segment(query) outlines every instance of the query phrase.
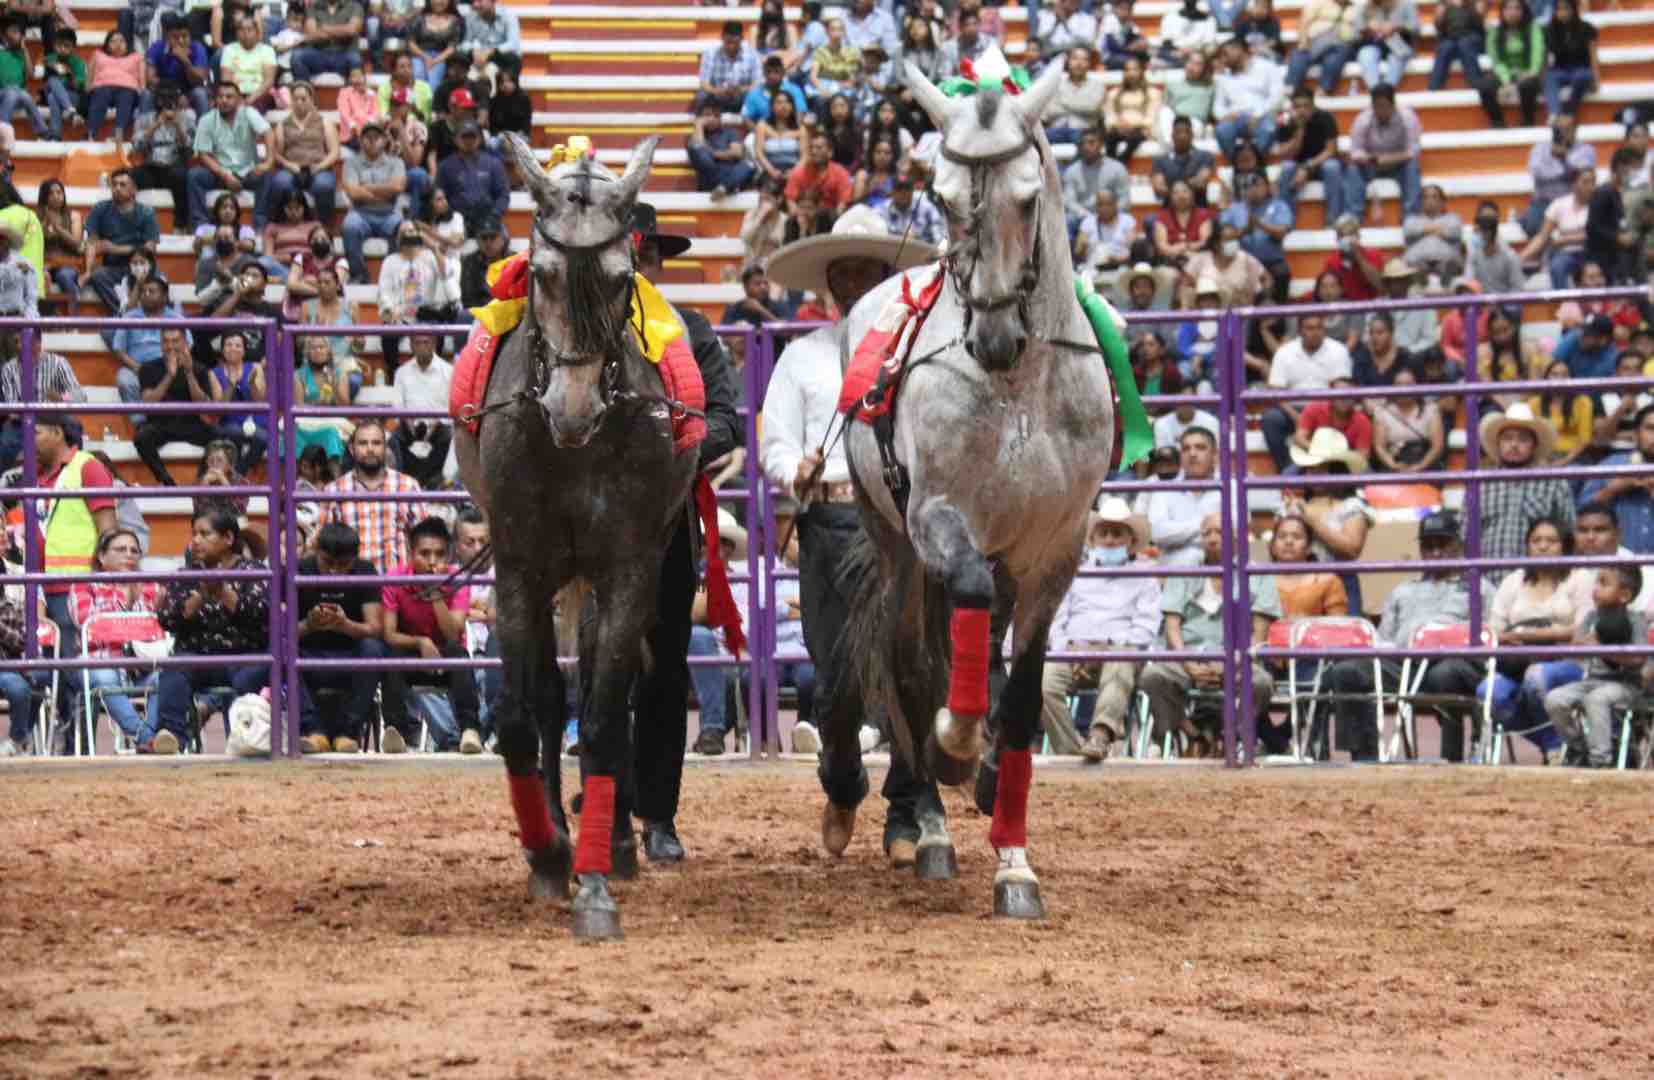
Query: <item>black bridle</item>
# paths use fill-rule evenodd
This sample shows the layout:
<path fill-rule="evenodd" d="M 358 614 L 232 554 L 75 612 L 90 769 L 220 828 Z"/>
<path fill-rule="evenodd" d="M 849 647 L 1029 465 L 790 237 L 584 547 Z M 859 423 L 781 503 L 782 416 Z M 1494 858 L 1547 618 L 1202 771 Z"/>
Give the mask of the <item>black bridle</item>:
<path fill-rule="evenodd" d="M 1030 132 L 1017 145 L 990 155 L 975 156 L 962 154 L 943 144 L 940 151 L 946 160 L 969 168 L 974 201 L 965 218 L 963 241 L 951 249 L 944 258 L 953 287 L 966 309 L 965 322 L 961 332 L 968 333 L 974 312 L 990 313 L 1014 305 L 1026 326 L 1029 321 L 1029 301 L 1039 285 L 1042 253 L 1041 202 L 1045 193 L 1043 183 L 1034 203 L 1031 226 L 1033 235 L 1014 290 L 995 295 L 980 296 L 973 293 L 970 284 L 980 264 L 986 200 L 985 194 L 988 171 L 1020 156 L 1031 147 L 1039 154 L 1042 173 L 1046 158 L 1037 140 Z"/>

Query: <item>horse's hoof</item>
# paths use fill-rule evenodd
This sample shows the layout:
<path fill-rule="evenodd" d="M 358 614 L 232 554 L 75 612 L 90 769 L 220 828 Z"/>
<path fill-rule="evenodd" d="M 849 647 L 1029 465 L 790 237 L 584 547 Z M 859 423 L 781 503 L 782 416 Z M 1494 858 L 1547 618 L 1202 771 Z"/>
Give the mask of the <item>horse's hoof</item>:
<path fill-rule="evenodd" d="M 917 849 L 914 867 L 917 879 L 930 881 L 951 880 L 958 876 L 958 866 L 956 853 L 952 844 L 942 843 L 921 843 Z"/>
<path fill-rule="evenodd" d="M 640 875 L 640 864 L 637 841 L 634 836 L 623 841 L 615 843 L 611 851 L 611 878 L 622 881 L 635 881 Z"/>
<path fill-rule="evenodd" d="M 547 900 L 561 903 L 568 900 L 572 875 L 572 853 L 565 840 L 536 852 L 524 852 L 531 871 L 529 886 L 531 896 L 538 900 Z"/>
<path fill-rule="evenodd" d="M 839 807 L 829 801 L 824 806 L 822 821 L 822 843 L 827 852 L 835 856 L 842 855 L 849 845 L 854 833 L 857 812 L 855 807 L 845 808 Z"/>
<path fill-rule="evenodd" d="M 996 765 L 984 759 L 977 772 L 974 793 L 974 803 L 983 815 L 992 817 L 996 803 L 998 770 Z"/>
<path fill-rule="evenodd" d="M 1026 881 L 1005 881 L 996 883 L 994 887 L 994 915 L 998 917 L 1031 920 L 1043 919 L 1046 913 L 1041 897 L 1038 883 Z"/>
<path fill-rule="evenodd" d="M 976 758 L 962 759 L 954 757 L 941 746 L 933 732 L 926 744 L 927 762 L 931 774 L 941 786 L 959 786 L 969 781 L 977 768 L 978 762 Z"/>
<path fill-rule="evenodd" d="M 605 876 L 597 874 L 581 874 L 579 887 L 572 904 L 574 937 L 579 940 L 617 940 L 623 938 L 618 909 L 607 889 Z"/>

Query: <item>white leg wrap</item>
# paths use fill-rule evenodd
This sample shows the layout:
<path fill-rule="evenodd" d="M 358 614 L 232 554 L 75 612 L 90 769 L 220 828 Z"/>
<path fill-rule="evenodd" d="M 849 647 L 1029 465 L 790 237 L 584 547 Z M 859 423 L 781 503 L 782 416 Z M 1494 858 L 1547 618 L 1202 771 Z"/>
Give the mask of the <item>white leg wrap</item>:
<path fill-rule="evenodd" d="M 995 883 L 1018 882 L 1036 884 L 1038 879 L 1029 865 L 1025 848 L 1021 847 L 997 848 L 998 866 L 995 877 Z"/>

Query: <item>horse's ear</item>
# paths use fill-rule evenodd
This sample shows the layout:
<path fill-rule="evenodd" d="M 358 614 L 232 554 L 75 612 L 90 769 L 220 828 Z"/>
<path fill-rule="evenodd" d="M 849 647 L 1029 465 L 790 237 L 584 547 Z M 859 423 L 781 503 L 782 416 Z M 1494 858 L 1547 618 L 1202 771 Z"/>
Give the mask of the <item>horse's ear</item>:
<path fill-rule="evenodd" d="M 938 130 L 945 130 L 947 121 L 954 110 L 954 100 L 943 94 L 912 61 L 904 61 L 904 77 L 906 85 Z"/>
<path fill-rule="evenodd" d="M 507 154 L 524 180 L 530 194 L 538 205 L 545 205 L 553 189 L 549 177 L 540 164 L 532 148 L 525 139 L 514 133 L 506 133 L 504 137 Z"/>
<path fill-rule="evenodd" d="M 618 207 L 629 207 L 636 199 L 651 171 L 653 154 L 660 140 L 660 136 L 651 136 L 644 139 L 634 150 L 620 179 L 618 188 L 619 198 Z"/>
<path fill-rule="evenodd" d="M 1053 61 L 1025 93 L 1009 99 L 1015 102 L 1025 124 L 1038 125 L 1045 110 L 1053 99 L 1062 81 L 1066 76 L 1065 65 Z"/>

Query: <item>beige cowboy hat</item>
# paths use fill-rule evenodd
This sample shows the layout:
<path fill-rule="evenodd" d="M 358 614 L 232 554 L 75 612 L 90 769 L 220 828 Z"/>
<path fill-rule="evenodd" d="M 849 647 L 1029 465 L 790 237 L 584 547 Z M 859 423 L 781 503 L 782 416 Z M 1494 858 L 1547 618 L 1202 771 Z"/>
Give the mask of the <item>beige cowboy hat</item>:
<path fill-rule="evenodd" d="M 1289 451 L 1292 462 L 1301 469 L 1336 463 L 1342 464 L 1352 473 L 1367 472 L 1369 465 L 1366 456 L 1351 448 L 1346 436 L 1336 428 L 1322 427 L 1313 433 L 1308 450 L 1293 444 Z"/>
<path fill-rule="evenodd" d="M 834 261 L 851 258 L 874 259 L 892 266 L 898 271 L 931 262 L 938 258 L 938 248 L 910 237 L 891 234 L 881 214 L 870 207 L 858 205 L 848 210 L 838 218 L 830 234 L 800 239 L 778 250 L 767 263 L 768 278 L 786 288 L 811 291 L 828 296 L 827 269 Z"/>
<path fill-rule="evenodd" d="M 743 558 L 747 551 L 748 536 L 746 531 L 737 521 L 734 515 L 727 509 L 719 508 L 717 515 L 720 543 L 729 543 L 734 547 L 734 558 Z"/>
<path fill-rule="evenodd" d="M 1413 279 L 1417 274 L 1417 270 L 1402 257 L 1393 257 L 1384 264 L 1381 276 L 1386 280 L 1392 280 Z"/>
<path fill-rule="evenodd" d="M 1553 454 L 1557 438 L 1557 432 L 1551 423 L 1542 417 L 1537 417 L 1526 403 L 1515 403 L 1502 413 L 1490 414 L 1482 419 L 1479 426 L 1479 437 L 1484 453 L 1495 455 L 1498 441 L 1504 431 L 1511 428 L 1520 428 L 1530 431 L 1538 441 L 1538 448 L 1534 460 L 1541 463 L 1547 462 Z"/>
<path fill-rule="evenodd" d="M 1135 547 L 1139 550 L 1149 545 L 1150 539 L 1149 523 L 1145 517 L 1132 513 L 1128 503 L 1116 495 L 1104 499 L 1098 509 L 1091 515 L 1090 526 L 1093 530 L 1104 524 L 1123 525 L 1132 532 Z"/>

